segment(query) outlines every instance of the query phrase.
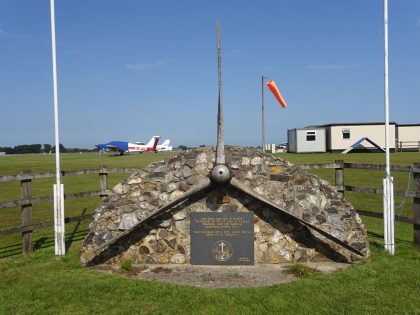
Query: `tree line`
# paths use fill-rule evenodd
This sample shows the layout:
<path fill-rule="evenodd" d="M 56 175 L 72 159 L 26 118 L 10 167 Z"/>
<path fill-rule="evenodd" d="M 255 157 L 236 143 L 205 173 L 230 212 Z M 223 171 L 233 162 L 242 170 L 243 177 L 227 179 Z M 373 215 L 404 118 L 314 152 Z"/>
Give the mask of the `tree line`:
<path fill-rule="evenodd" d="M 23 145 L 19 145 L 12 147 L 0 147 L 0 152 L 4 152 L 7 154 L 19 154 L 40 153 L 54 153 L 55 151 L 55 146 L 53 146 L 49 144 L 31 144 L 29 145 L 25 144 Z M 59 148 L 60 152 L 64 153 L 87 152 L 94 151 L 94 149 L 92 150 L 88 149 L 72 148 L 65 148 L 60 142 Z"/>

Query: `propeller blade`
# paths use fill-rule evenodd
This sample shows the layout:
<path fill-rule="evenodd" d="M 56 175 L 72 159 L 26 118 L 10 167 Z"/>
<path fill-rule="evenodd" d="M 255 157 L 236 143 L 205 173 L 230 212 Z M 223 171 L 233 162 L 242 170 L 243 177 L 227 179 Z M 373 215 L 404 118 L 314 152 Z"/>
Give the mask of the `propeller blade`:
<path fill-rule="evenodd" d="M 221 67 L 221 55 L 220 32 L 220 24 L 217 24 L 217 42 L 218 64 L 218 105 L 217 128 L 217 135 L 216 158 L 216 165 L 221 164 L 225 164 L 224 133 L 223 119 L 222 96 L 222 90 Z"/>
<path fill-rule="evenodd" d="M 131 228 L 125 231 L 120 234 L 116 238 L 109 240 L 96 248 L 94 252 L 94 257 L 90 261 L 97 257 L 102 251 L 111 245 L 115 243 L 121 238 L 129 234 L 134 230 L 138 228 L 142 225 L 157 217 L 162 214 L 194 195 L 207 188 L 212 184 L 209 178 L 205 178 L 205 179 L 192 187 L 181 196 L 165 205 L 160 208 L 145 218 L 140 222 Z"/>
<path fill-rule="evenodd" d="M 293 218 L 298 221 L 302 224 L 312 229 L 346 249 L 360 256 L 364 256 L 360 251 L 354 248 L 347 243 L 337 238 L 329 233 L 302 219 L 292 214 L 281 208 L 277 205 L 259 194 L 255 192 L 245 185 L 243 184 L 235 178 L 231 178 L 230 185 L 243 192 L 268 205 L 278 210 L 282 213 L 288 216 Z"/>

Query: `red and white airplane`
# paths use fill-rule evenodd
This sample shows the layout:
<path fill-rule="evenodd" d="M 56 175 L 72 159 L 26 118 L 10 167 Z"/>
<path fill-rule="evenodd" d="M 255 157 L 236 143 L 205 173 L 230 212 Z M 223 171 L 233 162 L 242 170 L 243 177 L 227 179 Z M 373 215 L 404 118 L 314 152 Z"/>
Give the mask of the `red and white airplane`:
<path fill-rule="evenodd" d="M 119 153 L 119 155 L 123 155 L 126 152 L 138 152 L 140 153 L 148 151 L 153 151 L 157 152 L 157 146 L 160 136 L 153 136 L 147 144 L 138 143 L 134 143 L 122 141 L 112 141 L 107 143 L 95 145 L 101 151 L 109 151 Z"/>

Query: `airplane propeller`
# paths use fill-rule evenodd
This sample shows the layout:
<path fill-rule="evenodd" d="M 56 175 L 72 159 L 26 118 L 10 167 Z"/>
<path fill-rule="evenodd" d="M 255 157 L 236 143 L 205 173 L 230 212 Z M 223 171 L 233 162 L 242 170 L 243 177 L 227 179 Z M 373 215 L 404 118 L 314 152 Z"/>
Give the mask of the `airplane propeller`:
<path fill-rule="evenodd" d="M 227 185 L 232 187 L 279 211 L 283 214 L 299 222 L 303 225 L 315 231 L 344 248 L 360 256 L 364 256 L 360 251 L 343 241 L 305 220 L 296 216 L 280 207 L 260 194 L 256 192 L 233 177 L 231 172 L 225 160 L 224 132 L 223 121 L 222 94 L 221 65 L 220 23 L 216 25 L 217 34 L 218 71 L 218 103 L 217 126 L 217 135 L 216 156 L 215 163 L 207 178 L 206 178 L 186 191 L 183 195 L 163 206 L 151 214 L 136 225 L 120 234 L 117 238 L 112 239 L 102 244 L 94 250 L 95 257 L 101 253 L 105 248 L 113 244 L 123 237 L 129 234 L 141 226 L 168 211 L 175 206 L 188 199 L 196 195 L 209 187 L 218 187 L 222 185 Z"/>

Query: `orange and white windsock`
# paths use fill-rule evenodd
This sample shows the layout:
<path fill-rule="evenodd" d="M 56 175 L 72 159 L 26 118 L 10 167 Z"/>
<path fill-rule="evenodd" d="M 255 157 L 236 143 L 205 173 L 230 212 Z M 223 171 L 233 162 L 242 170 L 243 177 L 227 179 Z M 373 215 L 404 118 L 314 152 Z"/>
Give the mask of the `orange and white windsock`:
<path fill-rule="evenodd" d="M 268 87 L 273 94 L 276 98 L 282 107 L 283 108 L 287 108 L 287 105 L 281 94 L 274 81 L 272 80 L 271 80 L 266 83 Z"/>

